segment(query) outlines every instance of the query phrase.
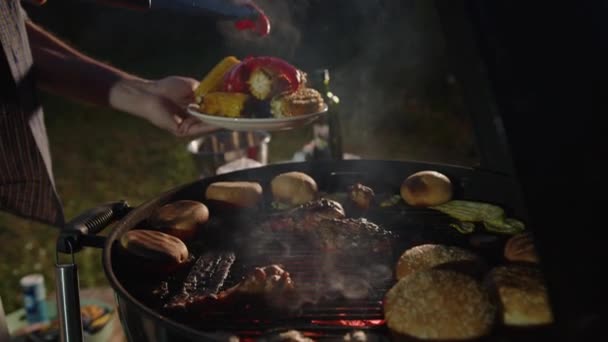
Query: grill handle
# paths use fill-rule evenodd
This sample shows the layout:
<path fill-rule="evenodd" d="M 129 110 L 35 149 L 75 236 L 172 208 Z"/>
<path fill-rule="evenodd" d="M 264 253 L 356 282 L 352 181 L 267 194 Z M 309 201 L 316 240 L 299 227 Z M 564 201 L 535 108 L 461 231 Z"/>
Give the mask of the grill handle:
<path fill-rule="evenodd" d="M 74 218 L 64 226 L 57 241 L 57 251 L 61 253 L 76 253 L 86 246 L 103 248 L 105 241 L 105 237 L 95 235 L 112 222 L 125 216 L 131 210 L 126 201 L 122 200 L 121 201 L 104 204 L 86 211 Z"/>

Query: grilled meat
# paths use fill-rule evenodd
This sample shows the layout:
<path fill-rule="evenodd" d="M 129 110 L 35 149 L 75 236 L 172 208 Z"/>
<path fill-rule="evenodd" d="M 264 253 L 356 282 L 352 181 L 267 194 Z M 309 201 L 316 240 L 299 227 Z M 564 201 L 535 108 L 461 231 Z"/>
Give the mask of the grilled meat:
<path fill-rule="evenodd" d="M 293 229 L 298 229 L 295 227 L 305 227 L 318 224 L 318 221 L 325 219 L 340 219 L 345 217 L 344 209 L 340 203 L 332 200 L 322 198 L 317 200 L 309 201 L 294 208 L 273 216 L 272 218 L 266 221 L 263 225 L 272 230 L 282 231 L 285 227 L 290 227 Z"/>
<path fill-rule="evenodd" d="M 306 219 L 317 220 L 322 219 L 343 218 L 345 217 L 345 213 L 340 203 L 332 200 L 322 198 L 322 199 L 312 201 L 308 202 L 288 211 L 286 215 L 299 219 Z"/>
<path fill-rule="evenodd" d="M 364 210 L 368 210 L 374 198 L 375 194 L 371 188 L 361 184 L 357 183 L 349 188 L 349 198 L 359 209 Z"/>
<path fill-rule="evenodd" d="M 261 233 L 272 232 L 278 238 L 283 234 L 300 234 L 310 239 L 315 246 L 325 251 L 369 251 L 376 252 L 389 251 L 392 233 L 365 219 L 346 219 L 342 207 L 338 202 L 322 199 L 303 204 L 291 210 L 276 216 L 260 224 Z"/>
<path fill-rule="evenodd" d="M 284 270 L 280 265 L 270 265 L 269 266 L 257 267 L 242 281 L 228 290 L 223 291 L 218 294 L 218 300 L 222 300 L 238 294 L 254 295 L 266 297 L 271 303 L 278 303 L 286 296 L 294 291 L 294 285 L 289 273 Z"/>
<path fill-rule="evenodd" d="M 224 253 L 217 253 L 209 252 L 200 256 L 193 265 L 185 279 L 180 293 L 172 297 L 165 306 L 166 309 L 184 309 L 196 302 L 208 296 L 213 296 L 219 291 L 225 280 L 235 259 L 235 254 L 230 252 Z M 162 287 L 154 291 L 163 298 L 167 295 L 167 290 Z"/>
<path fill-rule="evenodd" d="M 186 296 L 178 296 L 171 302 L 164 307 L 167 309 L 185 309 L 191 311 L 226 312 L 252 305 L 259 309 L 263 310 L 267 308 L 286 308 L 291 301 L 295 298 L 295 287 L 289 273 L 281 267 L 277 265 L 268 265 L 270 266 L 257 267 L 240 282 L 229 289 L 221 291 L 218 293 L 211 293 L 207 291 L 201 291 L 193 292 Z"/>
<path fill-rule="evenodd" d="M 390 232 L 375 224 L 363 218 L 357 219 L 326 219 L 319 221 L 318 226 L 308 230 L 310 233 L 314 234 L 314 238 L 319 247 L 325 250 L 332 251 L 338 250 L 340 251 L 357 250 L 377 252 L 385 252 L 390 250 L 391 236 Z"/>

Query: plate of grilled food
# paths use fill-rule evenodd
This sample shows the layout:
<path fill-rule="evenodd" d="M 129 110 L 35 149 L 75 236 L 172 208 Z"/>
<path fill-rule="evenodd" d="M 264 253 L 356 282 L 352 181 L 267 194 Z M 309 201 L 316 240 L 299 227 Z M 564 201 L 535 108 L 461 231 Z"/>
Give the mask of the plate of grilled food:
<path fill-rule="evenodd" d="M 290 129 L 311 123 L 327 112 L 328 107 L 319 91 L 307 85 L 306 74 L 284 60 L 274 57 L 248 57 L 240 60 L 233 56 L 228 56 L 223 59 L 206 74 L 195 91 L 195 103 L 190 104 L 187 108 L 188 113 L 211 125 L 237 131 L 260 130 L 274 131 Z"/>

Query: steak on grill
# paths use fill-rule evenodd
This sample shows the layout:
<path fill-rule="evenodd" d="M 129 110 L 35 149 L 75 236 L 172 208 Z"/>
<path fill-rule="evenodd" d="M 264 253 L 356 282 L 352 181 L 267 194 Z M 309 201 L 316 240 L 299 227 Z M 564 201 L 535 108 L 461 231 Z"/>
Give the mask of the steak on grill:
<path fill-rule="evenodd" d="M 254 230 L 253 238 L 265 237 L 269 236 L 281 240 L 282 234 L 290 241 L 300 241 L 292 238 L 294 234 L 300 235 L 309 241 L 316 247 L 324 251 L 355 252 L 372 252 L 376 253 L 390 251 L 392 236 L 391 232 L 364 218 L 345 218 L 344 212 L 341 205 L 337 202 L 325 199 L 309 202 L 263 221 Z"/>

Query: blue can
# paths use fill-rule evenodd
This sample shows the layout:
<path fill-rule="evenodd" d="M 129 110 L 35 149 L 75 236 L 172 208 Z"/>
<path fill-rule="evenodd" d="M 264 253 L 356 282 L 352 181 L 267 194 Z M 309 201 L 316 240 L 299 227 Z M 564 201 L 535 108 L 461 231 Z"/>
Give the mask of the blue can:
<path fill-rule="evenodd" d="M 44 323 L 49 323 L 48 313 L 46 305 L 46 291 L 44 277 L 42 274 L 30 274 L 21 278 L 20 283 L 22 290 L 23 301 L 26 314 L 26 318 L 29 324 Z"/>

